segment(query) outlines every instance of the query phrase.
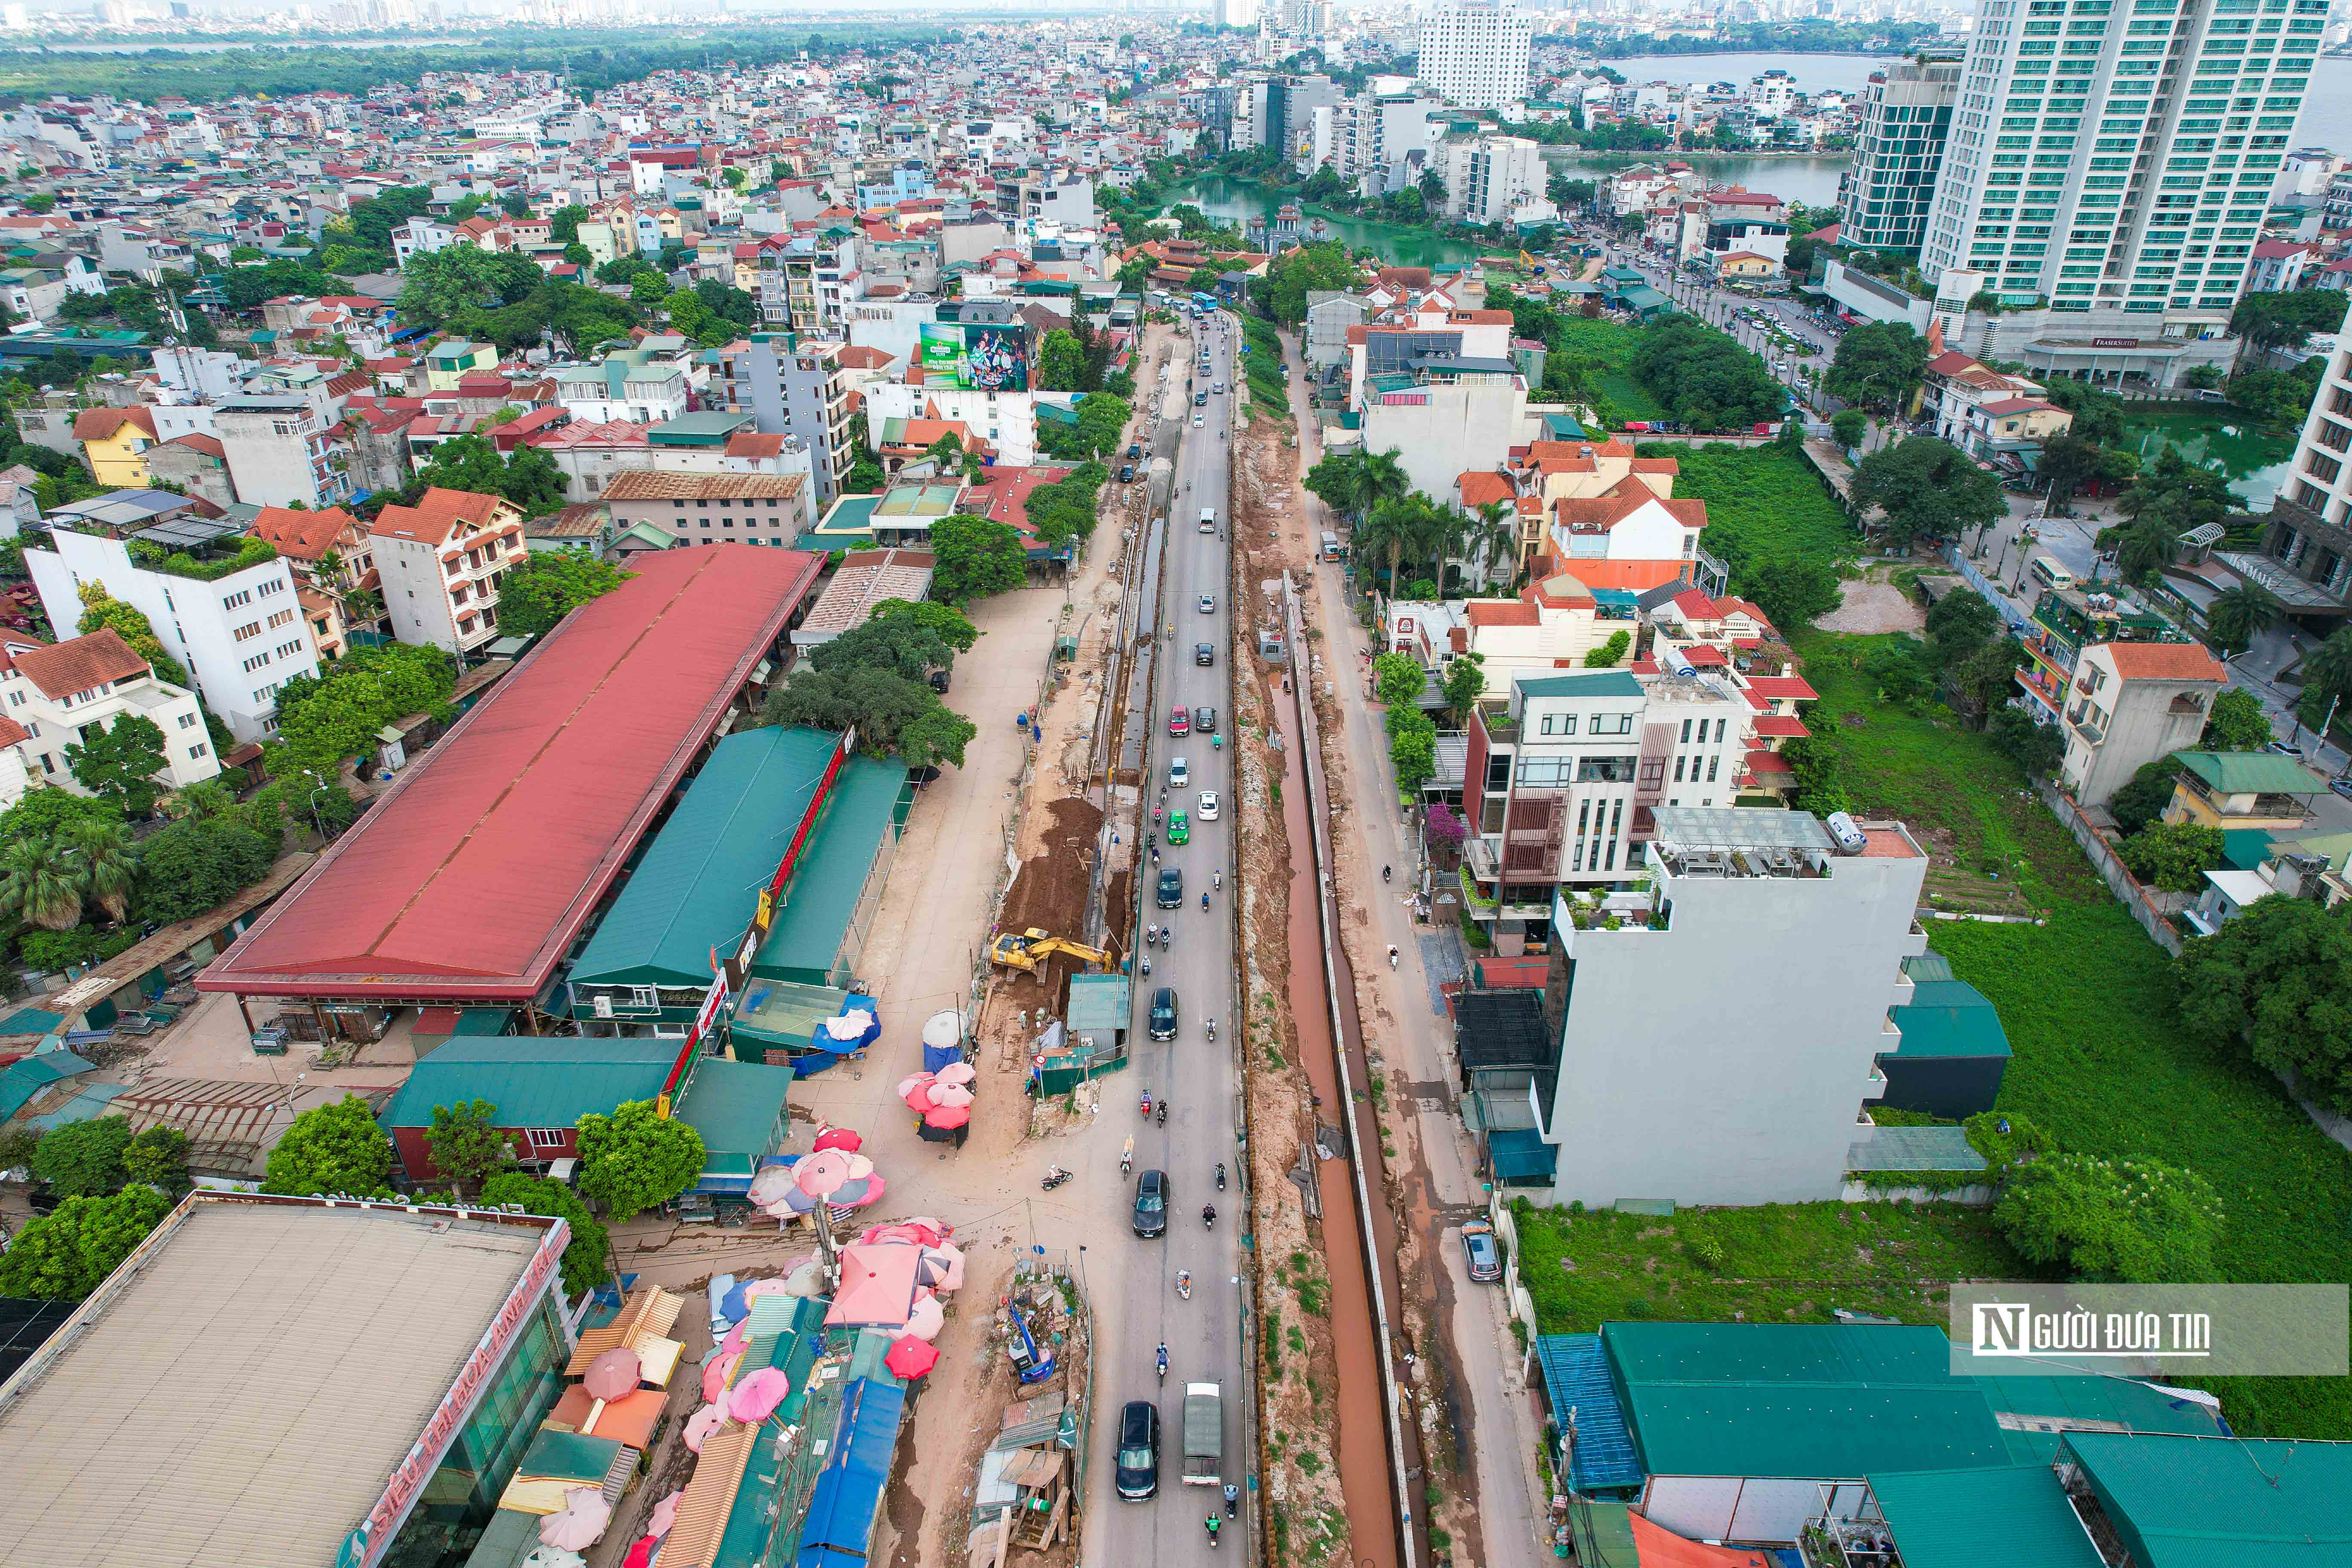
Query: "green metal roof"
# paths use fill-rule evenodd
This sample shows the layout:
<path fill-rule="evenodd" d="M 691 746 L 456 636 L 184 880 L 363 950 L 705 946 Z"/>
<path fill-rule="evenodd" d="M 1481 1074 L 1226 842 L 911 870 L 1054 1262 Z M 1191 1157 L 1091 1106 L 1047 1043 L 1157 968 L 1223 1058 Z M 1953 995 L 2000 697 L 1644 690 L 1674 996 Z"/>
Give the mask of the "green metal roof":
<path fill-rule="evenodd" d="M 2104 1563 L 2053 1470 L 2046 1464 L 1870 1476 L 1872 1489 L 1894 1534 L 1905 1568 L 1976 1568 L 1996 1561 L 2007 1568 L 2104 1568 Z"/>
<path fill-rule="evenodd" d="M 2065 1435 L 2064 1445 L 2080 1462 L 2093 1491 L 2140 1568 L 2340 1568 L 2352 1555 L 2352 1442 L 2256 1441 L 2230 1438 L 2077 1432 Z"/>
<path fill-rule="evenodd" d="M 2011 1462 L 1982 1392 L 1949 1373 L 1949 1341 L 1932 1326 L 1638 1323 L 1604 1323 L 1601 1332 L 1644 1468 L 1651 1475 L 1844 1479 L 1882 1471 L 1987 1467 Z"/>
<path fill-rule="evenodd" d="M 1998 1015 L 1990 1002 L 1973 986 L 1958 980 L 1915 982 L 1914 1002 L 1892 1010 L 1891 1019 L 1902 1032 L 1900 1046 L 1889 1055 L 1904 1058 L 2008 1058 L 2011 1053 Z"/>
<path fill-rule="evenodd" d="M 893 832 L 896 804 L 908 786 L 903 764 L 856 754 L 845 762 L 832 795 L 781 902 L 767 939 L 755 955 L 751 971 L 755 976 L 828 984 L 868 870 L 885 833 Z"/>
<path fill-rule="evenodd" d="M 1996 1417 L 2015 1417 L 2005 1433 L 2013 1453 L 2021 1449 L 2032 1462 L 2047 1464 L 2056 1458 L 2062 1432 L 2029 1429 L 2032 1426 L 2102 1424 L 2133 1432 L 2206 1436 L 2221 1435 L 2221 1424 L 2206 1406 L 2146 1384 L 2124 1378 L 2062 1375 L 1976 1376 Z"/>
<path fill-rule="evenodd" d="M 682 988 L 706 987 L 713 977 L 711 950 L 739 940 L 753 916 L 759 889 L 772 876 L 837 743 L 837 736 L 814 729 L 763 727 L 730 735 L 716 746 L 600 923 L 569 977 L 572 984 L 649 984 Z"/>
<path fill-rule="evenodd" d="M 29 1055 L 0 1070 L 0 1122 L 5 1122 L 50 1087 L 67 1079 L 93 1071 L 94 1064 L 68 1051 L 50 1050 Z"/>
<path fill-rule="evenodd" d="M 786 1095 L 794 1077 L 790 1066 L 764 1065 L 713 1057 L 702 1058 L 695 1065 L 685 1093 L 676 1104 L 676 1118 L 696 1127 L 706 1145 L 706 1174 L 747 1177 L 756 1170 L 759 1158 L 779 1143 Z"/>
<path fill-rule="evenodd" d="M 1583 675 L 1572 675 L 1531 679 L 1519 678 L 1514 682 L 1524 695 L 1539 697 L 1637 698 L 1643 695 L 1643 689 L 1638 679 L 1628 671 L 1613 670 Z"/>
<path fill-rule="evenodd" d="M 1128 1028 L 1132 1016 L 1131 982 L 1123 974 L 1072 975 L 1066 1016 L 1066 1029 L 1072 1035 L 1097 1033 L 1104 1037 L 1106 1047 L 1112 1033 Z"/>
<path fill-rule="evenodd" d="M 2177 753 L 2177 760 L 2214 793 L 2223 795 L 2255 794 L 2313 795 L 2323 788 L 2321 782 L 2301 764 L 2282 754 L 2266 752 L 2185 752 Z"/>
<path fill-rule="evenodd" d="M 457 1036 L 419 1060 L 378 1121 L 386 1128 L 429 1128 L 433 1109 L 483 1098 L 497 1106 L 497 1125 L 509 1127 L 571 1127 L 585 1113 L 607 1114 L 624 1101 L 650 1099 L 657 1095 L 682 1046 L 679 1040 Z"/>
<path fill-rule="evenodd" d="M 735 433 L 755 427 L 756 416 L 749 414 L 705 411 L 683 415 L 652 426 L 647 433 L 651 446 L 690 447 L 723 447 Z"/>
<path fill-rule="evenodd" d="M 2270 830 L 2260 828 L 2231 828 L 2222 830 L 2224 843 L 2222 865 L 2225 869 L 2254 870 L 2280 850 L 2273 847 L 2274 840 Z M 2306 852 L 2326 853 L 2317 849 Z"/>

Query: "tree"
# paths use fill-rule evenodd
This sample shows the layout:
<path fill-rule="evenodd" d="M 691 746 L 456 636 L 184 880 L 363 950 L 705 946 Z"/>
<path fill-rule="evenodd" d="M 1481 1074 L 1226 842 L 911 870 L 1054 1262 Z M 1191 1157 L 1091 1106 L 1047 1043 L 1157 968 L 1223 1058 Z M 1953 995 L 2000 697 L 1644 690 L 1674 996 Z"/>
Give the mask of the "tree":
<path fill-rule="evenodd" d="M 140 862 L 144 889 L 140 906 L 143 918 L 163 921 L 190 919 L 216 908 L 268 875 L 281 845 L 241 822 L 224 818 L 175 822 L 154 834 L 144 845 Z"/>
<path fill-rule="evenodd" d="M 1433 721 L 1415 710 L 1391 735 L 1391 754 L 1396 783 L 1400 791 L 1410 795 L 1435 773 L 1435 746 L 1437 736 Z"/>
<path fill-rule="evenodd" d="M 2044 443 L 2038 468 L 2047 484 L 2051 510 L 2063 512 L 2075 492 L 2087 483 L 2130 478 L 2137 461 L 2131 454 L 2113 451 L 2071 433 L 2052 437 Z"/>
<path fill-rule="evenodd" d="M 2192 824 L 2168 824 L 2152 823 L 2116 845 L 2117 856 L 2142 883 L 2177 893 L 2195 892 L 2202 887 L 2204 873 L 2220 867 L 2224 848 L 2221 829 Z"/>
<path fill-rule="evenodd" d="M 2221 1202 L 2208 1181 L 2189 1170 L 2145 1160 L 2110 1160 L 2084 1154 L 2051 1153 L 2016 1168 L 1992 1214 L 2017 1252 L 2030 1262 L 2066 1265 L 2077 1279 L 2145 1283 L 2206 1281 L 2216 1276 L 2214 1251 L 2224 1218 Z"/>
<path fill-rule="evenodd" d="M 1595 668 L 1611 668 L 1622 662 L 1631 645 L 1631 634 L 1622 628 L 1614 631 L 1601 644 L 1588 650 L 1583 657 L 1582 667 Z"/>
<path fill-rule="evenodd" d="M 1874 508 L 1883 513 L 1887 547 L 1906 553 L 1919 538 L 1960 538 L 1970 529 L 1983 530 L 2008 514 L 1999 481 L 1957 448 L 1935 437 L 1914 437 L 1863 458 L 1850 489 L 1853 500 L 1866 513 Z"/>
<path fill-rule="evenodd" d="M 2134 835 L 2158 818 L 2174 793 L 2178 764 L 2172 755 L 2143 764 L 2129 782 L 2119 787 L 2109 799 L 2108 810 L 2123 835 Z"/>
<path fill-rule="evenodd" d="M 2280 602 L 2266 590 L 2254 584 L 2243 581 L 2216 595 L 2205 611 L 2205 630 L 2209 638 L 2225 658 L 2245 650 L 2265 631 L 2277 625 L 2284 613 Z"/>
<path fill-rule="evenodd" d="M 519 1206 L 524 1213 L 564 1219 L 570 1234 L 561 1262 L 563 1293 L 575 1300 L 610 1279 L 608 1229 L 570 1187 L 553 1181 L 511 1171 L 490 1175 L 483 1185 L 478 1201 L 487 1207 Z"/>
<path fill-rule="evenodd" d="M 930 545 L 935 560 L 932 593 L 940 603 L 960 608 L 976 599 L 1020 588 L 1026 583 L 1027 556 L 1019 533 L 1012 526 L 965 513 L 942 518 L 930 531 Z"/>
<path fill-rule="evenodd" d="M 436 447 L 425 468 L 396 494 L 404 504 L 413 504 L 429 488 L 501 496 L 523 510 L 526 516 L 536 516 L 556 510 L 564 503 L 567 481 L 563 473 L 542 449 L 527 445 L 517 446 L 511 453 L 502 455 L 489 440 L 478 435 L 451 437 Z"/>
<path fill-rule="evenodd" d="M 1297 247 L 1284 251 L 1270 263 L 1259 290 L 1268 313 L 1277 321 L 1295 325 L 1304 321 L 1308 295 L 1314 291 L 1344 290 L 1356 284 L 1360 270 L 1340 242 L 1325 242 Z"/>
<path fill-rule="evenodd" d="M 457 318 L 520 301 L 545 281 L 545 276 L 532 260 L 519 255 L 486 251 L 471 246 L 451 246 L 437 252 L 414 252 L 402 267 L 403 287 L 397 304 L 403 321 L 439 324 Z"/>
<path fill-rule="evenodd" d="M 2199 745 L 2209 751 L 2262 751 L 2275 738 L 2270 718 L 2258 697 L 2247 689 L 2232 688 L 2223 689 L 2215 699 Z"/>
<path fill-rule="evenodd" d="M 556 243 L 567 246 L 578 242 L 580 224 L 590 216 L 589 210 L 576 205 L 568 205 L 550 216 L 551 237 Z"/>
<path fill-rule="evenodd" d="M 51 840 L 46 837 L 19 838 L 0 850 L 0 909 L 28 923 L 52 931 L 68 931 L 81 922 L 82 897 L 77 882 Z"/>
<path fill-rule="evenodd" d="M 591 1200 L 603 1204 L 613 1221 L 619 1222 L 675 1197 L 700 1178 L 707 1156 L 700 1134 L 688 1123 L 656 1115 L 653 1100 L 625 1101 L 609 1116 L 592 1114 L 580 1118 L 577 1140 L 582 1160 L 580 1188 Z"/>
<path fill-rule="evenodd" d="M 1937 663 L 1947 669 L 1963 662 L 2001 633 L 2001 618 L 1988 601 L 1973 591 L 1958 590 L 1941 598 L 1927 613 L 1925 627 L 1932 642 Z"/>
<path fill-rule="evenodd" d="M 131 1137 L 122 1149 L 121 1159 L 126 1183 L 146 1184 L 175 1198 L 192 1185 L 188 1165 L 189 1138 L 178 1128 L 159 1124 L 148 1128 Z"/>
<path fill-rule="evenodd" d="M 0 1258 L 0 1296 L 23 1299 L 78 1300 L 94 1291 L 170 1212 L 173 1200 L 143 1184 L 106 1197 L 68 1197 L 51 1214 L 28 1223 Z"/>
<path fill-rule="evenodd" d="M 672 290 L 667 275 L 657 269 L 636 269 L 628 280 L 632 300 L 640 305 L 653 305 L 662 303 L 671 296 Z"/>
<path fill-rule="evenodd" d="M 436 1105 L 432 1109 L 430 1124 L 425 1134 L 435 1169 L 458 1187 L 478 1186 L 514 1156 L 508 1140 L 499 1133 L 495 1120 L 497 1108 L 492 1102 L 478 1097 L 469 1102 L 452 1107 Z"/>
<path fill-rule="evenodd" d="M 76 629 L 84 636 L 110 626 L 137 653 L 149 662 L 158 679 L 185 688 L 193 685 L 183 668 L 165 650 L 147 616 L 134 606 L 109 596 L 101 581 L 94 580 L 81 585 L 77 593 L 84 607 Z"/>
<path fill-rule="evenodd" d="M 1922 382 L 1928 355 L 1926 342 L 1905 323 L 1873 322 L 1849 330 L 1840 341 L 1823 384 L 1825 390 L 1841 400 L 1885 416 L 1902 410 Z"/>
<path fill-rule="evenodd" d="M 169 768 L 163 731 L 151 720 L 136 714 L 121 714 L 109 726 L 78 743 L 68 742 L 64 750 L 74 778 L 95 795 L 119 802 L 131 816 L 149 816 L 165 786 L 155 776 Z"/>
<path fill-rule="evenodd" d="M 2352 692 L 2352 625 L 2340 627 L 2305 653 L 2301 663 L 2305 684 L 2300 706 L 2313 723 L 2322 721 L 2318 717 L 2333 700 Z M 0 903 L 6 902 L 5 893 L 0 893 Z"/>
<path fill-rule="evenodd" d="M 1382 703 L 1391 709 L 1415 703 L 1424 689 L 1425 672 L 1418 661 L 1406 653 L 1391 652 L 1376 656 L 1373 661 L 1376 694 Z"/>
<path fill-rule="evenodd" d="M 2180 547 L 2181 534 L 2172 524 L 2167 510 L 2150 510 L 2122 529 L 2116 543 L 2117 569 L 2126 580 L 2143 584 L 2159 574 L 2175 558 Z"/>
<path fill-rule="evenodd" d="M 2151 464 L 2139 470 L 2131 486 L 2117 499 L 2123 512 L 2135 520 L 2153 514 L 2166 521 L 2176 532 L 2187 532 L 2209 523 L 2223 521 L 2240 507 L 2224 477 L 2185 461 L 2177 450 L 2167 447 Z"/>
<path fill-rule="evenodd" d="M 312 1108 L 297 1116 L 268 1158 L 262 1188 L 265 1193 L 295 1195 L 342 1194 L 353 1196 L 390 1198 L 393 1147 L 364 1100 L 348 1093 L 341 1100 Z"/>
<path fill-rule="evenodd" d="M 959 712 L 935 701 L 899 729 L 898 739 L 898 756 L 909 768 L 925 769 L 950 763 L 959 767 L 964 764 L 966 745 L 977 735 L 977 726 Z"/>
<path fill-rule="evenodd" d="M 1987 730 L 1997 748 L 2011 758 L 2030 776 L 2048 777 L 2054 773 L 2064 753 L 2064 740 L 2055 726 L 2041 724 L 2021 709 L 2004 705 L 1993 710 Z"/>
<path fill-rule="evenodd" d="M 632 575 L 601 560 L 583 546 L 550 551 L 532 551 L 525 561 L 509 570 L 499 583 L 499 630 L 509 636 L 534 637 L 550 629 L 572 610 L 616 588 Z"/>
<path fill-rule="evenodd" d="M 128 916 L 137 880 L 138 859 L 129 830 L 121 823 L 83 818 L 60 825 L 56 845 L 85 902 L 98 905 L 111 921 L 121 921 Z"/>
<path fill-rule="evenodd" d="M 127 1179 L 123 1152 L 132 1137 L 127 1118 L 117 1115 L 67 1124 L 44 1133 L 33 1155 L 32 1169 L 52 1191 L 62 1196 L 101 1197 L 121 1190 Z"/>
<path fill-rule="evenodd" d="M 2340 910 L 2329 910 L 2311 900 L 2274 896 L 2256 900 L 2212 936 L 2191 939 L 2175 963 L 2181 1019 L 2188 1035 L 2218 1053 L 2245 1057 L 2272 1072 L 2292 1074 L 2302 1090 L 2340 1113 L 2352 1113 L 2352 930 Z"/>
<path fill-rule="evenodd" d="M 1986 712 L 2006 702 L 2014 690 L 2013 672 L 2031 661 L 2024 646 L 2014 637 L 2004 636 L 1990 639 L 1949 673 L 1952 685 L 1964 700 L 1959 705 L 1974 714 Z"/>
<path fill-rule="evenodd" d="M 1812 559 L 1793 557 L 1766 562 L 1745 574 L 1744 589 L 1776 627 L 1790 635 L 1835 608 L 1842 602 L 1843 592 L 1836 574 L 1828 565 Z"/>
<path fill-rule="evenodd" d="M 1864 671 L 1874 687 L 1881 700 L 1904 708 L 1928 692 L 1932 683 L 1931 672 L 1922 657 L 1923 648 L 1915 639 L 1899 636 L 1878 642 L 1865 660 Z"/>
<path fill-rule="evenodd" d="M 1730 338 L 1688 316 L 1675 315 L 1642 331 L 1627 366 L 1631 375 L 1690 428 L 1702 432 L 1779 419 L 1787 395 L 1761 361 Z"/>
<path fill-rule="evenodd" d="M 1867 437 L 1869 422 L 1867 414 L 1858 408 L 1848 408 L 1834 414 L 1830 420 L 1833 437 L 1839 446 L 1849 450 L 1858 447 Z"/>
<path fill-rule="evenodd" d="M 1446 663 L 1441 681 L 1441 689 L 1457 727 L 1466 727 L 1472 710 L 1485 690 L 1484 656 L 1474 651 L 1455 656 Z"/>
<path fill-rule="evenodd" d="M 869 613 L 866 626 L 894 631 L 902 626 L 917 628 L 955 652 L 968 651 L 982 634 L 964 614 L 951 606 L 929 601 L 913 602 L 892 598 L 877 602 Z"/>
<path fill-rule="evenodd" d="M 2250 292 L 2241 296 L 2231 319 L 2231 331 L 2243 341 L 2243 346 L 2266 354 L 2273 349 L 2302 347 L 2313 332 L 2333 332 L 2343 323 L 2344 301 L 2326 297 L 2333 290 L 2311 289 L 2277 292 Z"/>
<path fill-rule="evenodd" d="M 1078 392 L 1087 390 L 1087 353 L 1075 334 L 1066 330 L 1057 329 L 1045 334 L 1039 347 L 1035 389 L 1046 391 Z"/>
<path fill-rule="evenodd" d="M 1832 744 L 1819 736 L 1808 736 L 1788 740 L 1778 752 L 1790 765 L 1794 784 L 1790 804 L 1798 809 L 1822 816 L 1853 809 L 1853 803 L 1842 778 L 1841 757 Z"/>

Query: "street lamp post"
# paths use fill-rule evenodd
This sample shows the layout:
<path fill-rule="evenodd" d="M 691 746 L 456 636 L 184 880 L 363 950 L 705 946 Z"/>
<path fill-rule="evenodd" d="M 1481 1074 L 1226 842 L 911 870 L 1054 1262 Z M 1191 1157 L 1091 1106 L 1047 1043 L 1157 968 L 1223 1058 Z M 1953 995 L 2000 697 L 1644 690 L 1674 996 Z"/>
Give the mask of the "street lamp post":
<path fill-rule="evenodd" d="M 318 781 L 316 787 L 310 793 L 309 802 L 322 844 L 328 836 L 323 825 L 323 820 L 317 805 L 320 795 L 329 787 L 328 780 L 314 771 L 306 768 L 302 770 L 303 774 Z"/>

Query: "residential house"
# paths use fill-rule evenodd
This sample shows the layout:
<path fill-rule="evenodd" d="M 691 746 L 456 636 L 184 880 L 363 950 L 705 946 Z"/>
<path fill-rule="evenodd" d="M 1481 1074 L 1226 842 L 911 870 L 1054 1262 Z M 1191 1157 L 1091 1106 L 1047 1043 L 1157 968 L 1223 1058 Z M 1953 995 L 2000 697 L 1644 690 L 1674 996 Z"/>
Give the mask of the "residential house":
<path fill-rule="evenodd" d="M 0 742 L 20 759 L 25 777 L 85 795 L 92 793 L 72 776 L 68 747 L 84 743 L 129 715 L 145 719 L 162 731 L 165 761 L 156 779 L 172 790 L 215 776 L 221 771 L 194 694 L 155 677 L 151 665 L 110 627 L 52 646 L 20 633 L 0 632 Z M 0 782 L 0 805 L 16 804 Z"/>
<path fill-rule="evenodd" d="M 436 392 L 454 392 L 467 374 L 494 370 L 499 360 L 495 345 L 457 341 L 439 342 L 426 352 L 421 362 L 425 373 L 425 390 Z"/>
<path fill-rule="evenodd" d="M 2180 768 L 2172 796 L 2162 814 L 2164 822 L 2193 824 L 2229 830 L 2256 828 L 2281 834 L 2296 831 L 2310 818 L 2312 802 L 2325 788 L 2321 781 L 2294 759 L 2270 752 L 2187 752 L 2177 754 Z"/>
<path fill-rule="evenodd" d="M 112 488 L 141 489 L 149 484 L 144 452 L 158 440 L 153 413 L 143 405 L 127 407 L 104 407 L 83 410 L 73 418 L 72 433 L 80 445 L 82 458 L 98 482 Z"/>
<path fill-rule="evenodd" d="M 273 544 L 296 573 L 299 596 L 321 656 L 337 660 L 353 644 L 352 630 L 361 633 L 362 641 L 382 641 L 383 610 L 371 600 L 381 600 L 381 581 L 373 561 L 373 541 L 366 522 L 338 507 L 317 511 L 264 507 L 248 525 L 252 534 Z"/>
<path fill-rule="evenodd" d="M 2042 723 L 2057 723 L 2063 718 L 2077 662 L 2085 647 L 2099 645 L 2179 643 L 2186 639 L 2169 622 L 2145 608 L 2128 595 L 2093 589 L 2044 589 L 2021 637 L 2030 659 L 2015 672 L 2015 682 L 2029 700 L 2028 710 Z"/>
<path fill-rule="evenodd" d="M 658 356 L 645 349 L 615 350 L 595 364 L 565 366 L 555 373 L 558 403 L 576 420 L 594 424 L 624 420 L 642 425 L 658 424 L 685 415 L 690 400 L 685 362 L 674 355 Z"/>
<path fill-rule="evenodd" d="M 814 523 L 807 478 L 798 473 L 777 475 L 630 470 L 614 476 L 602 496 L 616 529 L 624 531 L 639 523 L 654 523 L 687 543 L 732 542 L 788 548 Z"/>
<path fill-rule="evenodd" d="M 336 425 L 302 393 L 237 394 L 215 406 L 215 423 L 229 474 L 239 500 L 250 505 L 324 508 L 339 504 L 352 496 L 348 455 L 335 441 Z"/>
<path fill-rule="evenodd" d="M 369 529 L 387 615 L 398 641 L 438 647 L 461 658 L 475 653 L 497 637 L 498 585 L 507 571 L 527 558 L 520 509 L 501 497 L 432 487 L 415 506 L 387 505 Z"/>
<path fill-rule="evenodd" d="M 37 488 L 43 476 L 25 465 L 16 464 L 0 469 L 0 537 L 17 538 L 27 528 L 38 523 L 43 518 Z"/>
<path fill-rule="evenodd" d="M 236 498 L 224 447 L 218 437 L 199 431 L 172 437 L 149 447 L 144 455 L 150 481 L 175 485 L 188 494 L 199 496 L 224 509 L 236 503 Z"/>
<path fill-rule="evenodd" d="M 2227 686 L 2228 671 L 2201 644 L 2143 642 L 2094 645 L 2084 649 L 2076 663 L 2063 725 L 2066 746 L 2060 776 L 2063 784 L 2085 809 L 2102 806 L 2147 763 L 2197 746 L 2215 700 Z"/>

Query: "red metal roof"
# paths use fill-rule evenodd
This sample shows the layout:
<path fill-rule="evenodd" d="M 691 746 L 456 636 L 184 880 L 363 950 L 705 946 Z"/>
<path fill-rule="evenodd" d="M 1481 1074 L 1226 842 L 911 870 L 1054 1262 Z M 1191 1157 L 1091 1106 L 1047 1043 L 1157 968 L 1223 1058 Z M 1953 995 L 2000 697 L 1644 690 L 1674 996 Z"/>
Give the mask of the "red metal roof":
<path fill-rule="evenodd" d="M 197 981 L 198 989 L 254 995 L 402 998 L 454 1004 L 524 1001 L 538 994 L 679 779 L 815 583 L 823 558 L 804 552 L 721 544 L 646 553 L 622 588 L 575 611 L 421 760 L 403 773 L 384 797 Z"/>

